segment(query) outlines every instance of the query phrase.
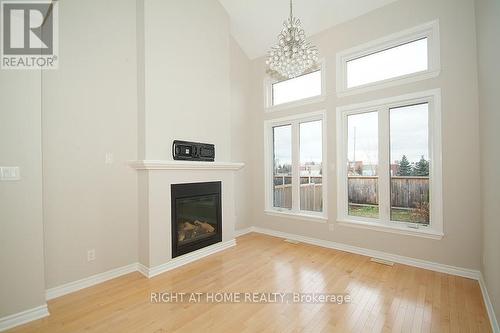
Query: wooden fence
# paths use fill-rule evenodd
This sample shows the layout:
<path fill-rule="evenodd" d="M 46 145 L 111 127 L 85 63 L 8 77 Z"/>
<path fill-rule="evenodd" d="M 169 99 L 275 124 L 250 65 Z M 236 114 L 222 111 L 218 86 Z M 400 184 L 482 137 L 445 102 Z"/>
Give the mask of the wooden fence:
<path fill-rule="evenodd" d="M 428 202 L 429 198 L 429 177 L 399 176 L 397 177 L 391 177 L 391 206 L 405 208 L 417 208 L 419 203 L 424 202 Z M 366 176 L 348 176 L 348 195 L 350 203 L 371 205 L 378 204 L 378 177 Z"/>
<path fill-rule="evenodd" d="M 274 188 L 273 194 L 274 198 L 273 199 L 273 203 L 274 207 L 291 208 L 292 206 L 292 185 L 290 184 L 287 184 L 283 185 L 275 185 Z"/>
<path fill-rule="evenodd" d="M 391 177 L 391 206 L 403 208 L 417 208 L 419 203 L 429 201 L 429 177 L 418 177 L 404 176 L 404 177 Z M 378 204 L 378 177 L 368 176 L 348 176 L 348 193 L 349 203 L 365 205 L 374 205 Z M 321 177 L 316 176 L 314 177 L 301 177 L 300 194 L 300 206 L 302 210 L 317 211 L 322 211 L 322 190 Z M 276 176 L 274 179 L 274 185 L 273 202 L 275 207 L 291 208 L 292 204 L 292 192 L 291 177 Z"/>
<path fill-rule="evenodd" d="M 403 176 L 401 177 L 391 177 L 391 204 L 393 207 L 414 208 L 418 208 L 419 203 L 425 202 L 429 202 L 429 177 L 415 177 Z"/>
<path fill-rule="evenodd" d="M 300 210 L 317 211 L 322 211 L 323 198 L 322 197 L 322 180 L 321 176 L 316 176 L 312 177 L 301 177 L 300 182 Z M 291 208 L 292 204 L 292 192 L 291 177 L 275 176 L 274 181 L 274 195 L 273 202 L 275 207 Z"/>
<path fill-rule="evenodd" d="M 378 177 L 364 176 L 348 176 L 348 197 L 349 203 L 362 204 L 374 205 L 378 204 Z"/>

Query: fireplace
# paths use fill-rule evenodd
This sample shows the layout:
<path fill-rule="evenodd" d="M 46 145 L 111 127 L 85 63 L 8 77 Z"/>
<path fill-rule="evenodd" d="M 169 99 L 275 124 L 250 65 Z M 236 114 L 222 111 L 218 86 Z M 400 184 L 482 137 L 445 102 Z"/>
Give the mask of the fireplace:
<path fill-rule="evenodd" d="M 172 231 L 172 257 L 174 258 L 179 256 L 202 248 L 215 243 L 222 241 L 222 222 L 221 199 L 221 182 L 205 182 L 201 183 L 171 184 L 171 209 L 172 215 L 171 219 Z"/>

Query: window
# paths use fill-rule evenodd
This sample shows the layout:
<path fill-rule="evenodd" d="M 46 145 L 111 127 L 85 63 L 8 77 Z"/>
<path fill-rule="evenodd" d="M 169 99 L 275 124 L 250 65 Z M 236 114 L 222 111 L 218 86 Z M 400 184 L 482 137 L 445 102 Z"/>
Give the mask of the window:
<path fill-rule="evenodd" d="M 321 62 L 321 68 L 294 78 L 280 81 L 273 81 L 269 78 L 265 80 L 266 96 L 266 107 L 268 111 L 278 109 L 309 103 L 321 101 L 324 97 L 323 70 L 323 65 Z"/>
<path fill-rule="evenodd" d="M 404 106 L 389 109 L 390 123 L 390 154 L 391 220 L 396 221 L 418 223 L 424 225 L 429 225 L 429 144 L 428 115 L 429 103 L 425 102 L 420 104 Z"/>
<path fill-rule="evenodd" d="M 340 95 L 364 91 L 396 84 L 400 84 L 427 78 L 438 75 L 439 71 L 439 25 L 436 21 L 353 48 L 337 54 L 337 90 Z"/>
<path fill-rule="evenodd" d="M 337 108 L 338 126 L 338 220 L 345 224 L 403 233 L 421 235 L 432 238 L 440 238 L 442 234 L 442 197 L 441 173 L 440 94 L 439 89 L 356 105 Z"/>
<path fill-rule="evenodd" d="M 378 116 L 377 112 L 365 112 L 367 113 L 352 114 L 347 117 L 348 126 L 347 161 L 347 180 L 349 189 L 348 194 L 348 214 L 354 216 L 378 218 L 379 214 L 378 201 Z"/>
<path fill-rule="evenodd" d="M 273 214 L 285 214 L 322 220 L 326 220 L 326 210 L 324 205 L 326 189 L 326 176 L 323 171 L 323 162 L 325 158 L 325 151 L 324 111 L 302 115 L 266 121 L 265 129 L 266 155 L 266 212 Z"/>
<path fill-rule="evenodd" d="M 277 82 L 272 84 L 272 104 L 273 106 L 295 101 L 307 98 L 321 95 L 321 71 L 318 70 L 313 72 L 299 76 L 299 77 Z"/>
<path fill-rule="evenodd" d="M 347 88 L 350 88 L 405 75 L 427 70 L 427 45 L 428 39 L 425 38 L 410 42 L 358 58 L 347 61 Z"/>
<path fill-rule="evenodd" d="M 292 125 L 283 125 L 279 126 L 273 127 L 273 207 L 276 207 L 288 209 L 292 209 L 292 129 Z"/>
<path fill-rule="evenodd" d="M 323 206 L 323 201 L 322 196 L 323 192 L 322 173 L 323 175 L 322 164 L 322 120 L 316 120 L 312 121 L 304 122 L 299 123 L 299 135 L 300 163 L 299 167 L 300 181 L 300 211 L 309 211 L 322 212 Z"/>

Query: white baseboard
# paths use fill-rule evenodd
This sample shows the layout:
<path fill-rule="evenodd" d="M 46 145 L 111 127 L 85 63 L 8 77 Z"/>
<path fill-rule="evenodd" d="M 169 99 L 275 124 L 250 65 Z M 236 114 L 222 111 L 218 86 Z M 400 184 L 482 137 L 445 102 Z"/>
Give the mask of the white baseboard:
<path fill-rule="evenodd" d="M 487 311 L 492 329 L 493 333 L 500 333 L 500 329 L 499 326 L 494 309 L 488 294 L 485 281 L 482 274 L 481 275 L 479 281 L 480 286 L 484 301 Z"/>
<path fill-rule="evenodd" d="M 149 268 L 139 263 L 135 263 L 114 269 L 82 279 L 52 288 L 46 290 L 46 300 L 50 300 L 110 280 L 136 271 L 148 278 L 152 277 L 181 266 L 226 249 L 236 245 L 236 242 L 233 238 L 232 240 L 215 244 L 174 259 L 164 264 L 151 268 Z M 0 331 L 1 331 L 45 317 L 49 315 L 47 304 L 45 305 L 14 314 L 6 317 L 0 318 Z"/>
<path fill-rule="evenodd" d="M 291 239 L 305 243 L 338 250 L 391 261 L 398 263 L 421 268 L 453 275 L 479 280 L 480 278 L 480 271 L 437 263 L 419 259 L 412 258 L 380 251 L 363 248 L 335 242 L 297 235 L 269 229 L 257 227 L 252 227 L 251 231 L 272 236 Z"/>
<path fill-rule="evenodd" d="M 149 268 L 146 266 L 140 263 L 137 263 L 137 271 L 147 278 L 149 278 L 148 275 Z"/>
<path fill-rule="evenodd" d="M 190 253 L 177 258 L 175 258 L 164 264 L 159 265 L 151 268 L 143 267 L 147 270 L 141 273 L 150 278 L 165 272 L 184 265 L 192 262 L 207 256 L 221 251 L 227 249 L 236 245 L 236 241 L 233 239 L 228 241 L 215 244 Z"/>
<path fill-rule="evenodd" d="M 114 269 L 98 274 L 82 279 L 75 281 L 59 286 L 52 288 L 46 290 L 46 300 L 50 300 L 91 286 L 110 280 L 129 273 L 137 271 L 137 262 L 132 264 Z"/>
<path fill-rule="evenodd" d="M 246 228 L 235 230 L 235 237 L 239 237 L 241 236 L 249 233 L 252 232 L 254 227 L 249 227 L 247 228 Z"/>
<path fill-rule="evenodd" d="M 174 259 L 164 264 L 150 268 L 145 266 L 140 263 L 135 263 L 98 274 L 89 277 L 52 288 L 46 290 L 46 300 L 50 300 L 86 288 L 136 271 L 148 278 L 152 277 L 210 255 L 226 249 L 236 245 L 236 242 L 233 238 L 232 240 L 215 244 L 190 253 Z"/>
<path fill-rule="evenodd" d="M 2 331 L 24 324 L 34 320 L 40 319 L 50 315 L 46 304 L 40 306 L 27 310 L 11 315 L 1 318 L 0 319 L 0 331 Z"/>

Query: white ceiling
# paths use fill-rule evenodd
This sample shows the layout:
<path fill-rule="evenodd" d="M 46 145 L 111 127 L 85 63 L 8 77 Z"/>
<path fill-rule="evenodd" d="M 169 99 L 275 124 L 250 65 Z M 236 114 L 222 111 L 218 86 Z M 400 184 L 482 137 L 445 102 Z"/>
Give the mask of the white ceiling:
<path fill-rule="evenodd" d="M 267 50 L 275 43 L 283 21 L 289 16 L 289 0 L 218 0 L 230 16 L 232 34 L 249 58 L 253 59 L 266 54 Z M 294 15 L 300 19 L 307 36 L 314 34 L 340 23 L 344 22 L 386 5 L 397 0 L 293 0 Z"/>

